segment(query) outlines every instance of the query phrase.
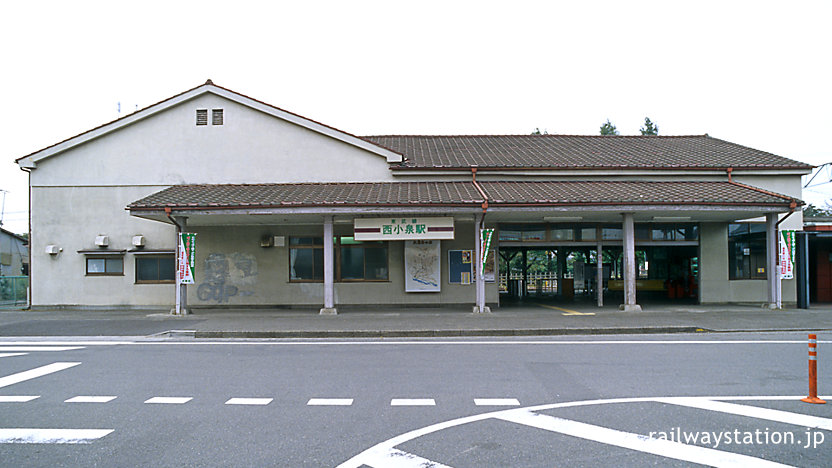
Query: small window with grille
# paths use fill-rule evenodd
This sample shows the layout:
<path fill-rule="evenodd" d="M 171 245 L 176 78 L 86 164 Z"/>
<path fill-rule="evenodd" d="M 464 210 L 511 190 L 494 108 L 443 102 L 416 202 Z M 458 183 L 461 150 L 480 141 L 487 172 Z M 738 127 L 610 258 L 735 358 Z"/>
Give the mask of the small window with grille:
<path fill-rule="evenodd" d="M 212 125 L 223 125 L 223 109 L 212 109 Z"/>
<path fill-rule="evenodd" d="M 199 126 L 204 126 L 208 125 L 208 113 L 207 109 L 197 109 L 196 112 L 196 125 Z"/>

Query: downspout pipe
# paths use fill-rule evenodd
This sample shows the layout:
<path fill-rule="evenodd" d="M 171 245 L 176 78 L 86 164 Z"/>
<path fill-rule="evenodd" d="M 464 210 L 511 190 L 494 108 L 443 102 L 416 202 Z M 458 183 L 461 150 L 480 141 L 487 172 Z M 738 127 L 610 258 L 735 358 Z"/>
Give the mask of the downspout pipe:
<path fill-rule="evenodd" d="M 176 266 L 175 304 L 174 309 L 170 310 L 172 315 L 188 315 L 187 304 L 187 294 L 186 285 L 180 283 L 179 260 L 181 252 L 180 251 L 180 236 L 185 226 L 181 224 L 172 216 L 170 207 L 165 207 L 164 210 L 167 217 L 174 225 L 176 228 L 176 238 L 175 242 L 176 246 L 175 250 L 176 254 L 175 264 Z"/>

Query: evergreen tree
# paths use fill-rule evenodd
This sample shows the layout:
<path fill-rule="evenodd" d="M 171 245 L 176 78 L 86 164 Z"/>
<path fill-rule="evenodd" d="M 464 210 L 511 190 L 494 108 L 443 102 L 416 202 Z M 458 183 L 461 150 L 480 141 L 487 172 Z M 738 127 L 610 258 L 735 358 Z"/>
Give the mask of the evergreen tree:
<path fill-rule="evenodd" d="M 619 134 L 615 126 L 607 119 L 606 123 L 603 124 L 600 128 L 600 135 L 619 135 Z"/>
<path fill-rule="evenodd" d="M 650 117 L 645 117 L 645 121 L 644 126 L 640 129 L 641 135 L 651 135 L 653 136 L 658 135 L 658 126 L 653 123 L 649 118 Z"/>

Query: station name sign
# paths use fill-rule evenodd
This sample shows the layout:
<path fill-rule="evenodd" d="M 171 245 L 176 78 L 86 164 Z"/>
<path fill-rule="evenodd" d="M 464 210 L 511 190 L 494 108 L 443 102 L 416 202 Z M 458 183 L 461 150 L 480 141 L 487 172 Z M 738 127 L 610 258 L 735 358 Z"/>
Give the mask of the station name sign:
<path fill-rule="evenodd" d="M 454 240 L 454 224 L 453 217 L 401 217 L 371 218 L 356 218 L 354 226 L 354 239 L 358 241 L 399 240 Z"/>

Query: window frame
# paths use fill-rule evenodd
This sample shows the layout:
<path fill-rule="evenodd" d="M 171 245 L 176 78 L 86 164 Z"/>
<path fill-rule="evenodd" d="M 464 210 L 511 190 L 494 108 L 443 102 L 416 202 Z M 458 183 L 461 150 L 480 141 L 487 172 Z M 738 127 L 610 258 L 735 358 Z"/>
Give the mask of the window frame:
<path fill-rule="evenodd" d="M 342 238 L 354 238 L 354 236 L 333 236 L 333 264 L 334 282 L 343 283 L 373 283 L 390 282 L 390 268 L 389 264 L 390 258 L 389 241 L 352 241 L 356 243 L 343 243 Z M 373 249 L 384 250 L 385 255 L 385 262 L 386 278 L 380 279 L 367 279 L 366 250 L 363 255 L 364 261 L 364 278 L 352 278 L 344 279 L 342 273 L 342 250 L 351 249 L 354 248 Z M 288 264 L 289 272 L 289 283 L 322 283 L 325 279 L 292 279 L 291 249 L 318 249 L 322 252 L 321 256 L 323 257 L 323 236 L 291 236 L 289 239 L 289 260 Z M 307 243 L 301 244 L 297 243 L 293 244 L 294 239 L 311 239 L 313 243 Z M 321 243 L 317 243 L 319 239 Z"/>
<path fill-rule="evenodd" d="M 85 276 L 99 277 L 104 276 L 124 276 L 124 255 L 85 255 Z M 91 272 L 89 266 L 90 260 L 104 260 L 104 272 Z M 121 262 L 121 272 L 109 272 L 107 268 L 108 260 L 114 260 L 116 259 Z"/>
<path fill-rule="evenodd" d="M 729 281 L 745 280 L 767 280 L 769 272 L 767 262 L 768 255 L 767 234 L 765 229 L 753 233 L 750 226 L 766 226 L 761 223 L 747 223 L 729 223 L 727 235 L 728 261 L 728 276 Z M 735 254 L 738 248 L 744 250 L 745 248 L 749 249 L 747 272 L 741 276 L 736 275 L 737 256 Z M 732 226 L 742 225 L 746 231 L 732 236 Z M 745 255 L 743 254 L 742 266 L 745 271 L 746 264 Z M 759 249 L 761 243 L 762 245 L 762 252 L 752 250 L 755 246 Z M 761 264 L 764 271 L 761 275 L 757 270 Z M 760 264 L 760 256 L 763 260 Z M 758 239 L 762 236 L 762 240 Z"/>
<path fill-rule="evenodd" d="M 150 254 L 136 255 L 134 263 L 134 284 L 175 284 L 176 278 L 176 254 L 166 254 L 160 253 L 158 254 Z M 139 279 L 139 265 L 140 261 L 152 259 L 158 260 L 164 258 L 170 258 L 173 262 L 173 277 L 169 280 L 155 279 L 157 280 L 143 280 Z M 157 267 L 157 274 L 162 270 Z"/>

